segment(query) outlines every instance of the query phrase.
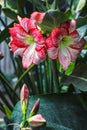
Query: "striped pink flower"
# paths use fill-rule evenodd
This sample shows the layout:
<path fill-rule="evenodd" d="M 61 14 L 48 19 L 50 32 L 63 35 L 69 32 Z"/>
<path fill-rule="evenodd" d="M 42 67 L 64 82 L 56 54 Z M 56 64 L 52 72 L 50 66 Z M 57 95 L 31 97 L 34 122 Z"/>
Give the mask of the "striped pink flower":
<path fill-rule="evenodd" d="M 81 51 L 85 41 L 83 38 L 80 39 L 79 35 L 76 29 L 76 22 L 75 20 L 71 20 L 71 21 L 64 23 L 59 27 L 61 28 L 56 28 L 52 30 L 51 34 L 49 36 L 46 40 L 47 51 L 48 53 L 49 58 L 53 59 L 55 59 L 53 60 L 58 59 L 64 70 L 66 70 L 70 64 L 71 62 L 75 61 L 77 57 Z"/>
<path fill-rule="evenodd" d="M 28 68 L 31 64 L 38 64 L 44 60 L 45 60 L 46 56 L 45 49 L 45 39 L 43 37 L 41 32 L 38 28 L 36 24 L 36 21 L 34 20 L 32 20 L 28 18 L 20 18 L 18 15 L 19 24 L 14 23 L 14 27 L 10 28 L 9 31 L 11 36 L 11 40 L 10 45 L 11 49 L 14 53 L 15 57 L 16 56 L 18 55 L 22 57 L 22 63 L 24 68 Z"/>

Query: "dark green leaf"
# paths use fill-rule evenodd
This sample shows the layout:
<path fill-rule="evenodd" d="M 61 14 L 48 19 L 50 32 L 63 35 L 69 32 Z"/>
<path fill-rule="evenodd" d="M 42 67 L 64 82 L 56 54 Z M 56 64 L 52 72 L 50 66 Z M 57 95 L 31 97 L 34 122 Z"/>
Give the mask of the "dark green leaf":
<path fill-rule="evenodd" d="M 78 33 L 79 33 L 80 37 L 81 38 L 85 36 L 87 36 L 87 24 L 77 29 Z"/>
<path fill-rule="evenodd" d="M 7 26 L 4 30 L 0 32 L 0 43 L 10 36 L 8 28 L 12 27 L 14 23 L 13 21 L 12 23 Z"/>
<path fill-rule="evenodd" d="M 42 28 L 42 30 L 46 32 L 47 31 L 48 32 L 52 30 L 52 29 L 60 26 L 60 24 L 64 22 L 69 20 L 68 15 L 67 17 L 67 13 L 60 12 L 57 10 L 49 10 L 47 11 L 42 23 L 38 25 Z"/>
<path fill-rule="evenodd" d="M 87 0 L 86 1 L 86 2 L 85 6 L 82 10 L 80 14 L 82 16 L 86 16 L 87 14 Z"/>
<path fill-rule="evenodd" d="M 59 9 L 64 12 L 65 12 L 68 7 L 68 0 L 59 0 L 58 3 Z"/>
<path fill-rule="evenodd" d="M 14 12 L 14 11 L 9 8 L 4 8 L 2 9 L 6 16 L 12 19 L 17 21 L 17 16 L 18 14 Z"/>
<path fill-rule="evenodd" d="M 62 80 L 62 84 L 67 85 L 73 84 L 76 88 L 81 90 L 82 91 L 87 91 L 87 64 L 81 64 L 83 65 L 78 65 L 75 69 L 71 76 L 67 77 L 68 76 L 64 76 L 64 78 Z"/>
<path fill-rule="evenodd" d="M 84 17 L 79 17 L 77 20 L 77 25 L 76 23 L 77 29 L 81 27 L 82 26 L 87 25 L 87 15 Z"/>
<path fill-rule="evenodd" d="M 54 94 L 50 94 L 46 95 L 41 95 L 35 96 L 31 96 L 29 100 L 29 104 L 27 114 L 27 118 L 29 115 L 29 113 L 33 105 L 38 98 L 40 98 L 41 104 L 40 103 L 40 108 L 38 113 L 42 114 L 44 118 L 45 118 L 47 122 L 46 126 L 41 128 L 40 130 L 77 130 L 81 129 L 85 130 L 87 126 L 87 114 L 82 107 L 82 106 L 79 100 L 78 101 L 78 96 L 82 96 L 80 95 L 72 95 L 60 94 L 62 95 Z M 17 103 L 13 111 L 11 118 L 11 120 L 14 120 L 14 122 L 20 125 L 20 124 L 22 120 L 21 106 L 20 102 L 18 103 Z M 18 127 L 15 125 L 14 124 L 13 130 L 18 130 Z M 86 96 L 87 98 L 87 95 Z"/>
<path fill-rule="evenodd" d="M 77 25 L 76 23 L 78 34 L 79 32 L 80 38 L 81 38 L 85 36 L 87 36 L 87 16 L 83 17 L 79 17 L 77 20 Z"/>
<path fill-rule="evenodd" d="M 45 13 L 46 9 L 46 5 L 45 7 L 44 4 L 39 0 L 27 0 L 32 3 L 33 7 L 33 11 L 38 10 L 38 11 L 42 11 L 43 12 L 44 11 Z"/>
<path fill-rule="evenodd" d="M 13 9 L 17 9 L 17 0 L 6 0 L 7 3 L 9 7 Z"/>

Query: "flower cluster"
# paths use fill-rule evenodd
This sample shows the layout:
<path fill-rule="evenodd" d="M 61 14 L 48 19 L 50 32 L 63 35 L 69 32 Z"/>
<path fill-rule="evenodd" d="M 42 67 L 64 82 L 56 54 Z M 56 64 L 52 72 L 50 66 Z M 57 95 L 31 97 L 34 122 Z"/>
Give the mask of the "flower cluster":
<path fill-rule="evenodd" d="M 47 56 L 51 59 L 54 60 L 58 59 L 64 70 L 66 70 L 70 64 L 71 62 L 75 61 L 80 52 L 81 51 L 85 41 L 84 40 L 83 38 L 80 39 L 79 35 L 76 29 L 76 20 L 73 19 L 64 23 L 63 23 L 59 26 L 61 27 L 55 28 L 50 32 L 49 36 L 45 37 L 43 36 L 42 31 L 40 27 L 38 27 L 37 22 L 41 23 L 42 22 L 45 15 L 45 13 L 35 12 L 33 13 L 32 13 L 30 18 L 20 18 L 18 15 L 19 24 L 14 23 L 14 27 L 10 28 L 9 31 L 11 35 L 11 40 L 10 45 L 11 49 L 14 53 L 15 56 L 18 55 L 22 57 L 22 63 L 24 68 L 28 68 L 31 64 L 38 64 L 45 60 Z"/>

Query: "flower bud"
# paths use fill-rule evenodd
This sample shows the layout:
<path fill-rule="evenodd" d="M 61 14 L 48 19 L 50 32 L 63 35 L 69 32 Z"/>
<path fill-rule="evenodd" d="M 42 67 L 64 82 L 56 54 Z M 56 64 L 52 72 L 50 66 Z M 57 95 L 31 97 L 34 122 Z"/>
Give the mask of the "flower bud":
<path fill-rule="evenodd" d="M 40 100 L 39 98 L 35 103 L 30 113 L 29 117 L 31 117 L 37 114 L 38 110 L 39 110 Z"/>
<path fill-rule="evenodd" d="M 43 125 L 47 122 L 46 121 L 42 116 L 41 114 L 37 114 L 37 115 L 30 117 L 28 121 L 30 125 L 30 126 L 34 127 L 38 127 Z"/>
<path fill-rule="evenodd" d="M 29 92 L 28 88 L 26 84 L 24 84 L 21 90 L 20 95 L 21 104 L 22 112 L 25 114 L 26 113 L 28 100 Z"/>

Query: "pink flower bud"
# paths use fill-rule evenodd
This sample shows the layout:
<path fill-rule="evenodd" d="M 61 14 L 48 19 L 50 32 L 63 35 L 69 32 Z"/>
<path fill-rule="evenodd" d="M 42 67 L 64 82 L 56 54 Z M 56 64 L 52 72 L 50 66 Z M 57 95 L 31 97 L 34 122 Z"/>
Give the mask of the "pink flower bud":
<path fill-rule="evenodd" d="M 21 90 L 20 97 L 20 99 L 22 102 L 28 99 L 29 93 L 29 92 L 28 88 L 26 84 L 24 84 Z"/>
<path fill-rule="evenodd" d="M 22 113 L 25 114 L 27 110 L 28 100 L 29 92 L 28 88 L 26 84 L 24 84 L 21 90 L 20 97 L 21 103 Z"/>
<path fill-rule="evenodd" d="M 38 99 L 35 103 L 30 113 L 29 117 L 33 117 L 31 116 L 36 115 L 39 109 L 40 99 Z"/>
<path fill-rule="evenodd" d="M 34 127 L 38 127 L 43 125 L 47 122 L 46 121 L 42 116 L 41 114 L 38 114 L 34 116 L 30 118 L 29 118 L 28 122 L 29 121 L 30 126 Z"/>

